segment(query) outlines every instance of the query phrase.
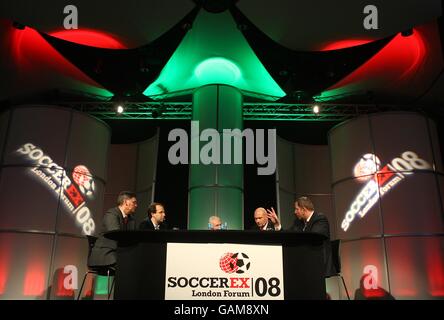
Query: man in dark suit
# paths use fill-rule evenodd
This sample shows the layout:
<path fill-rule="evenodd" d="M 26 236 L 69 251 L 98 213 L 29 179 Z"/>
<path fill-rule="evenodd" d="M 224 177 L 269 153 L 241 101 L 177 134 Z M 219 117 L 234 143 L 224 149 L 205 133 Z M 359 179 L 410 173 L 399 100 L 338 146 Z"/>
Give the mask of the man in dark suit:
<path fill-rule="evenodd" d="M 104 233 L 115 230 L 136 230 L 136 224 L 132 215 L 135 211 L 137 207 L 137 201 L 135 193 L 128 191 L 123 191 L 118 195 L 117 202 L 118 206 L 108 210 L 103 217 L 101 231 L 100 235 L 92 249 L 91 254 L 88 260 L 88 266 L 95 266 L 114 265 L 116 262 L 116 256 L 115 252 L 117 248 L 117 242 L 108 238 L 104 237 Z"/>
<path fill-rule="evenodd" d="M 325 275 L 327 277 L 336 273 L 333 265 L 331 253 L 330 233 L 328 220 L 326 216 L 321 213 L 314 211 L 314 206 L 311 200 L 307 197 L 300 197 L 295 202 L 295 212 L 296 219 L 290 230 L 301 232 L 310 232 L 322 234 L 327 238 L 324 241 L 324 251 Z"/>
<path fill-rule="evenodd" d="M 255 210 L 254 215 L 255 225 L 251 228 L 252 230 L 267 231 L 277 231 L 281 230 L 281 226 L 280 221 L 275 212 L 274 208 L 268 209 L 262 208 L 264 207 L 260 207 Z"/>
<path fill-rule="evenodd" d="M 139 225 L 139 229 L 144 230 L 164 230 L 168 228 L 164 218 L 166 217 L 165 210 L 163 204 L 155 202 L 151 204 L 150 205 L 148 209 L 148 217 L 143 220 Z"/>

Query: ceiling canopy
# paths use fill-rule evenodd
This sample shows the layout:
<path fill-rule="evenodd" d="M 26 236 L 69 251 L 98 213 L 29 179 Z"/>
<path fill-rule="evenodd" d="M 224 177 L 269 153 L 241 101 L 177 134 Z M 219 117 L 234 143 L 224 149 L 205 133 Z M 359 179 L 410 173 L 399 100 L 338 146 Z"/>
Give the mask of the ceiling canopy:
<path fill-rule="evenodd" d="M 43 100 L 56 91 L 63 100 L 70 96 L 95 100 L 167 101 L 173 99 L 188 101 L 193 90 L 205 84 L 220 83 L 235 86 L 241 90 L 248 101 L 272 101 L 283 103 L 338 102 L 373 103 L 377 101 L 388 103 L 417 103 L 442 104 L 444 100 L 440 90 L 443 85 L 442 33 L 441 1 L 402 1 L 402 12 L 394 1 L 372 1 L 378 10 L 378 29 L 366 30 L 363 26 L 365 1 L 356 0 L 299 2 L 287 0 L 265 1 L 242 0 L 148 1 L 77 1 L 73 2 L 78 11 L 79 29 L 63 30 L 64 6 L 55 1 L 37 2 L 20 0 L 0 6 L 3 17 L 0 21 L 0 69 L 5 80 L 0 86 L 0 100 L 12 102 L 26 99 Z"/>

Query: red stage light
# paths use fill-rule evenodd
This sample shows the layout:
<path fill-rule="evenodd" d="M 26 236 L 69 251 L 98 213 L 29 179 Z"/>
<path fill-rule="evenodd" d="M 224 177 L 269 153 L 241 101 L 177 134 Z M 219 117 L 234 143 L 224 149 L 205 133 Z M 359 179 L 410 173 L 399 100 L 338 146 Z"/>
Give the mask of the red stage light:
<path fill-rule="evenodd" d="M 0 295 L 3 295 L 5 293 L 6 285 L 9 275 L 10 264 L 11 258 L 11 245 L 10 241 L 8 241 L 7 237 L 3 237 L 0 241 L 1 244 L 0 249 Z"/>
<path fill-rule="evenodd" d="M 350 39 L 346 40 L 342 40 L 333 42 L 326 45 L 321 48 L 320 51 L 326 51 L 335 50 L 353 47 L 356 46 L 365 44 L 370 42 L 373 40 L 355 39 Z"/>
<path fill-rule="evenodd" d="M 426 47 L 423 38 L 419 32 L 415 30 L 412 36 L 408 37 L 404 37 L 399 34 L 374 56 L 356 70 L 328 89 L 326 91 L 343 88 L 347 91 L 347 86 L 352 92 L 354 86 L 358 86 L 364 83 L 376 83 L 397 85 L 415 75 L 417 71 L 421 66 L 425 59 L 426 55 Z"/>
<path fill-rule="evenodd" d="M 13 69 L 17 83 L 24 83 L 24 86 L 31 85 L 37 87 L 54 84 L 72 86 L 78 91 L 84 91 L 96 94 L 101 94 L 106 95 L 111 93 L 103 89 L 103 87 L 90 78 L 79 69 L 66 59 L 56 50 L 35 30 L 29 27 L 22 30 L 15 29 L 9 24 L 4 23 L 5 29 L 0 33 L 4 50 L 9 50 L 10 54 L 6 59 Z"/>
<path fill-rule="evenodd" d="M 28 267 L 25 275 L 23 291 L 23 296 L 36 296 L 34 297 L 40 296 L 43 294 L 45 286 L 45 273 L 43 265 L 37 261 L 32 261 Z"/>
<path fill-rule="evenodd" d="M 114 36 L 104 32 L 94 30 L 86 29 L 76 30 L 64 30 L 48 33 L 52 36 L 68 41 L 76 43 L 100 48 L 115 49 L 126 49 L 127 47 L 118 39 Z"/>
<path fill-rule="evenodd" d="M 434 297 L 444 297 L 444 265 L 441 238 L 431 239 L 427 241 L 427 245 L 425 249 L 427 270 L 428 281 L 429 291 L 430 295 Z"/>

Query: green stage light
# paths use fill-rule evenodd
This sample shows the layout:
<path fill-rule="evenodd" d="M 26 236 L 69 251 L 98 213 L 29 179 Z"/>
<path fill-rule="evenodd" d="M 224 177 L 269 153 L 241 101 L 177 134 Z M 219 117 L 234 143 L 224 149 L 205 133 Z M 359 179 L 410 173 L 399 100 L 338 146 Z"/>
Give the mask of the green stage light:
<path fill-rule="evenodd" d="M 200 63 L 195 69 L 194 73 L 199 81 L 201 81 L 202 85 L 209 84 L 225 84 L 235 86 L 237 82 L 241 76 L 241 72 L 239 68 L 232 62 L 224 58 L 218 57 L 210 58 Z"/>
<path fill-rule="evenodd" d="M 202 10 L 196 18 L 193 25 L 165 66 L 156 80 L 144 91 L 144 95 L 148 96 L 153 99 L 161 99 L 195 89 L 207 84 L 227 84 L 235 87 L 243 91 L 244 95 L 255 97 L 259 95 L 262 99 L 274 101 L 286 95 L 285 93 L 274 80 L 260 61 L 238 28 L 230 13 L 225 12 L 215 15 Z"/>

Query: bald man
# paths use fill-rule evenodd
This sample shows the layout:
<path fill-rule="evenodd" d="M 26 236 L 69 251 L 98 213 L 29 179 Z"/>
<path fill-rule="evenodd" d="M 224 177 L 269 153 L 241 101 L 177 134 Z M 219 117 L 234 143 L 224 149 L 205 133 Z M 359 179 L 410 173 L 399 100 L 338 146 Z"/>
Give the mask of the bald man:
<path fill-rule="evenodd" d="M 281 230 L 281 226 L 280 221 L 273 207 L 271 209 L 266 209 L 262 207 L 258 207 L 254 212 L 254 216 L 255 224 L 251 229 L 255 230 L 264 231 L 277 231 Z"/>

